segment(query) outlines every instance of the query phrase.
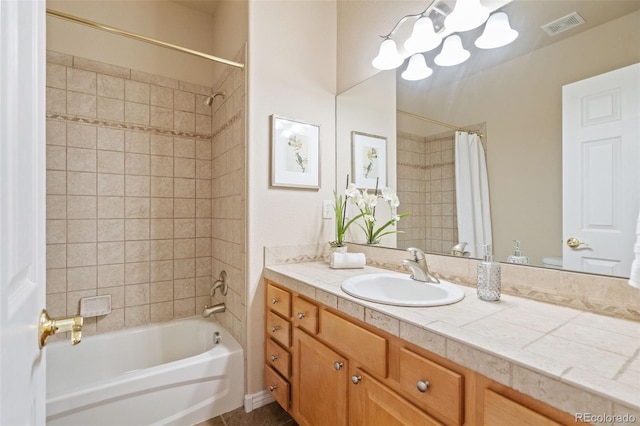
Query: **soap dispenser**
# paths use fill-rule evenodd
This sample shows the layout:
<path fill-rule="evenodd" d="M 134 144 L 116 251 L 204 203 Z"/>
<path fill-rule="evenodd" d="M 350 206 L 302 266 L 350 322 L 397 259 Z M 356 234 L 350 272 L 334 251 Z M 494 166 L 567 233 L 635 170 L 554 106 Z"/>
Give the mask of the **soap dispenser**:
<path fill-rule="evenodd" d="M 501 267 L 499 263 L 493 261 L 493 257 L 491 253 L 491 245 L 483 245 L 484 251 L 484 260 L 479 262 L 477 268 L 477 295 L 481 300 L 490 301 L 496 301 L 500 299 L 501 289 Z"/>
<path fill-rule="evenodd" d="M 520 241 L 516 240 L 514 240 L 515 245 L 514 254 L 507 257 L 507 262 L 511 263 L 520 264 L 528 264 L 529 260 L 527 256 L 523 256 L 521 253 L 520 246 Z"/>

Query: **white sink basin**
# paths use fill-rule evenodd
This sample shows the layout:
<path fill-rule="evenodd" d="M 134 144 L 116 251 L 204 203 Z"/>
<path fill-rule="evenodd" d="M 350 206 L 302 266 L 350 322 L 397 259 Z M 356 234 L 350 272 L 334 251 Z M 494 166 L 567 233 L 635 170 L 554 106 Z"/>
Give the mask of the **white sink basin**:
<path fill-rule="evenodd" d="M 365 274 L 347 279 L 341 285 L 342 290 L 353 297 L 369 301 L 396 306 L 419 307 L 438 306 L 455 303 L 464 298 L 464 291 L 458 285 L 440 279 L 440 284 L 434 284 L 422 282 L 411 279 L 409 274 L 389 273 L 379 273 L 377 274 Z"/>

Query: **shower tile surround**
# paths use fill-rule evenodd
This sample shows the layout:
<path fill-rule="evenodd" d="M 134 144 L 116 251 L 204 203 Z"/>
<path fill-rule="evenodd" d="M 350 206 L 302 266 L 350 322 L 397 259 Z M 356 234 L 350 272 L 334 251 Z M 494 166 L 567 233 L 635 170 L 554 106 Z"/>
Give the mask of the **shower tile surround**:
<path fill-rule="evenodd" d="M 80 297 L 111 294 L 112 312 L 105 316 L 85 319 L 84 334 L 89 335 L 199 314 L 203 306 L 210 303 L 209 292 L 213 279 L 225 268 L 230 277 L 230 292 L 225 300 L 228 310 L 219 317 L 241 343 L 244 313 L 244 266 L 232 263 L 223 256 L 212 218 L 233 215 L 242 218 L 239 210 L 230 209 L 220 214 L 212 205 L 212 199 L 221 197 L 213 188 L 216 178 L 227 176 L 231 171 L 221 166 L 228 160 L 221 159 L 231 146 L 244 146 L 244 134 L 236 129 L 244 122 L 244 79 L 227 71 L 218 82 L 228 96 L 215 98 L 212 108 L 202 102 L 214 89 L 56 52 L 47 51 L 47 309 L 53 317 L 78 314 Z M 244 186 L 240 183 L 233 193 L 222 196 L 243 196 Z M 227 241 L 244 241 L 244 235 L 234 232 Z M 233 170 L 244 168 L 243 157 Z"/>
<path fill-rule="evenodd" d="M 358 270 L 333 270 L 328 267 L 326 245 L 303 246 L 266 248 L 264 276 L 315 300 L 472 369 L 490 378 L 570 413 L 631 414 L 640 419 L 640 315 L 638 308 L 639 292 L 627 285 L 624 279 L 520 266 L 503 265 L 503 296 L 500 302 L 481 302 L 475 295 L 474 283 L 476 261 L 448 256 L 427 255 L 431 270 L 441 277 L 462 284 L 467 297 L 455 305 L 431 308 L 403 308 L 368 302 L 353 298 L 340 290 L 340 283 L 348 277 L 365 273 L 382 272 L 379 268 L 404 272 L 401 262 L 406 256 L 405 251 L 349 244 L 349 252 L 364 252 L 367 256 L 367 268 Z"/>
<path fill-rule="evenodd" d="M 397 234 L 398 245 L 405 247 L 424 247 L 427 251 L 448 252 L 458 241 L 456 209 L 454 153 L 454 141 L 450 133 L 446 136 L 436 136 L 428 138 L 399 131 L 397 137 L 398 173 L 398 185 L 397 192 L 402 204 L 401 211 L 407 211 L 412 213 L 398 223 L 398 230 L 405 232 Z"/>

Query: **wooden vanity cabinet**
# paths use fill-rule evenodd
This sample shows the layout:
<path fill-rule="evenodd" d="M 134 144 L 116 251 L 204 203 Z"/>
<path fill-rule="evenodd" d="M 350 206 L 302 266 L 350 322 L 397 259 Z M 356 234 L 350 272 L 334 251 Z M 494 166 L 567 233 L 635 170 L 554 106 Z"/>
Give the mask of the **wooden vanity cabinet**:
<path fill-rule="evenodd" d="M 347 426 L 348 394 L 348 363 L 347 359 L 298 328 L 294 332 L 292 394 L 292 415 L 298 423 L 304 426 Z"/>
<path fill-rule="evenodd" d="M 505 386 L 478 374 L 476 396 L 476 411 L 477 425 L 491 426 L 496 425 L 531 426 L 529 425 L 542 426 L 576 425 L 576 421 L 573 415 L 566 413 Z"/>
<path fill-rule="evenodd" d="M 283 408 L 288 411 L 290 406 L 291 394 L 291 340 L 292 336 L 291 329 L 291 293 L 284 289 L 277 287 L 267 280 L 266 284 L 265 343 L 265 387 Z"/>
<path fill-rule="evenodd" d="M 448 426 L 544 425 L 549 426 L 575 424 L 573 417 L 448 360 L 318 303 L 267 280 L 265 366 L 265 387 L 285 410 L 302 426 L 381 426 L 441 425 Z"/>
<path fill-rule="evenodd" d="M 353 373 L 349 393 L 349 410 L 350 425 L 355 426 L 363 425 L 372 426 L 404 426 L 411 425 L 438 426 L 442 424 L 408 402 L 372 376 L 357 367 Z"/>

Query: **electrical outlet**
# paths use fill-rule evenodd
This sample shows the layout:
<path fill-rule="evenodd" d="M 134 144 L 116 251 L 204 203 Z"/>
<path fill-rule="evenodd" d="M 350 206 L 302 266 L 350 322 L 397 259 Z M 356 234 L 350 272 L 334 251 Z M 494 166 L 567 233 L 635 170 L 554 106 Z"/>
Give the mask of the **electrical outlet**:
<path fill-rule="evenodd" d="M 334 212 L 333 201 L 329 200 L 323 200 L 323 218 L 325 219 L 329 219 L 333 218 L 334 214 Z"/>

